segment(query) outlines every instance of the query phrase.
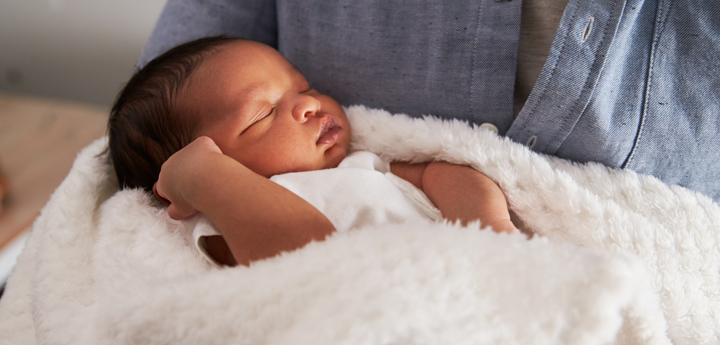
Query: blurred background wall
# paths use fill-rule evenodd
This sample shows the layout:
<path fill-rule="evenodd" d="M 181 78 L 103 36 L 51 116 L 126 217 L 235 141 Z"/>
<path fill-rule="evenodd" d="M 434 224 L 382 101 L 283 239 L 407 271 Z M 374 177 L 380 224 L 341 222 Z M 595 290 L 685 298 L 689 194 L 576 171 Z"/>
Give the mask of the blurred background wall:
<path fill-rule="evenodd" d="M 33 220 L 52 192 L 66 176 L 78 151 L 105 133 L 108 110 L 121 86 L 129 79 L 143 47 L 153 28 L 166 0 L 0 0 L 0 179 L 4 179 L 7 186 L 6 194 L 0 193 L 0 297 L 5 282 L 22 248 Z"/>
<path fill-rule="evenodd" d="M 88 103 L 109 107 L 119 89 L 133 72 L 135 63 L 164 5 L 165 0 L 0 0 L 0 93 L 19 94 L 55 98 Z"/>

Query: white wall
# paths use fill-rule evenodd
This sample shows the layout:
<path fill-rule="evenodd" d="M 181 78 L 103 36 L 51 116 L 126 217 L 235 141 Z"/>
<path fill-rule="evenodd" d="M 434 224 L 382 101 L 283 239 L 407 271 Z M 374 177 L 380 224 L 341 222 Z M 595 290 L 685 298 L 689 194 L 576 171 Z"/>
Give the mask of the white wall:
<path fill-rule="evenodd" d="M 0 92 L 32 95 L 73 100 L 109 106 L 122 85 L 131 76 L 136 61 L 164 5 L 165 0 L 0 0 Z"/>

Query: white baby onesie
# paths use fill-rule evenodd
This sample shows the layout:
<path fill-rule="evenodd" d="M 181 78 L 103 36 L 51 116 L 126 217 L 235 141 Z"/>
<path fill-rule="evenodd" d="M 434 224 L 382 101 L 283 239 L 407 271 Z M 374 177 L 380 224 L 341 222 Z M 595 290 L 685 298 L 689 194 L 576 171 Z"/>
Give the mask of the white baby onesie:
<path fill-rule="evenodd" d="M 308 202 L 325 215 L 339 232 L 387 223 L 403 223 L 410 220 L 423 219 L 434 221 L 441 220 L 442 216 L 440 212 L 421 190 L 390 172 L 390 164 L 371 152 L 361 151 L 348 155 L 337 168 L 304 172 L 291 173 L 272 176 L 270 180 L 288 189 Z M 195 246 L 209 261 L 216 263 L 205 251 L 205 236 L 220 235 L 216 228 L 202 222 L 187 222 L 192 228 Z"/>

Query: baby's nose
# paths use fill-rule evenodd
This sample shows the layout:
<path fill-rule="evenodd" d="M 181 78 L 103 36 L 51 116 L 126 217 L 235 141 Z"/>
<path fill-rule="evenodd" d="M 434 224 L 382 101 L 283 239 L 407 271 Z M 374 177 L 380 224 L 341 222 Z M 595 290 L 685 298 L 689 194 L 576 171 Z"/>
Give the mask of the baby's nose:
<path fill-rule="evenodd" d="M 298 121 L 302 123 L 306 121 L 308 117 L 311 117 L 316 115 L 320 108 L 320 101 L 314 97 L 309 95 L 299 95 L 297 101 L 296 105 L 293 112 L 293 117 Z"/>

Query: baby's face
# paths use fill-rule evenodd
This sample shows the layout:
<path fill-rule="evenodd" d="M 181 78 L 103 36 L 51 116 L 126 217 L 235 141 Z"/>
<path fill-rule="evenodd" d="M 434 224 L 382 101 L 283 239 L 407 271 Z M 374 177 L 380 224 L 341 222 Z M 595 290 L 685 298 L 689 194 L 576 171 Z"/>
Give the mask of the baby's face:
<path fill-rule="evenodd" d="M 246 41 L 228 43 L 206 59 L 191 76 L 186 88 L 180 92 L 180 106 L 200 115 L 201 121 L 197 136 L 207 136 L 213 139 L 225 155 L 230 156 L 253 171 L 265 177 L 283 173 L 316 170 L 336 167 L 346 155 L 350 141 L 350 127 L 343 109 L 335 100 L 312 89 L 302 74 L 274 49 L 259 43 Z"/>

